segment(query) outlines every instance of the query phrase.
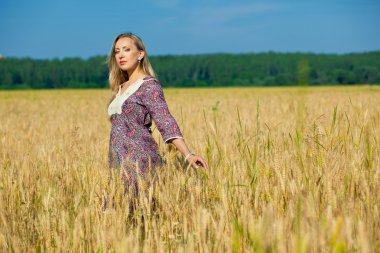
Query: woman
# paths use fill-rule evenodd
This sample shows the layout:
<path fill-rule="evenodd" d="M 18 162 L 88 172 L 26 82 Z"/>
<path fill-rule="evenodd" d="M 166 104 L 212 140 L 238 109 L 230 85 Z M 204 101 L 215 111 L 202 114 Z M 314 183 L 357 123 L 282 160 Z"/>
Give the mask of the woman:
<path fill-rule="evenodd" d="M 165 142 L 174 144 L 177 149 L 181 152 L 185 160 L 195 167 L 201 166 L 207 169 L 207 164 L 203 158 L 190 152 L 184 140 L 176 121 L 170 113 L 160 84 L 156 78 L 143 43 L 139 37 L 131 33 L 123 33 L 115 37 L 108 60 L 109 70 L 109 80 L 113 95 L 108 108 L 108 112 L 112 125 L 109 146 L 109 167 L 118 170 L 125 184 L 127 190 L 131 188 L 137 194 L 137 176 L 144 177 L 154 171 L 154 168 L 163 164 L 163 160 L 158 151 L 158 146 L 152 136 L 150 127 L 153 119 Z"/>

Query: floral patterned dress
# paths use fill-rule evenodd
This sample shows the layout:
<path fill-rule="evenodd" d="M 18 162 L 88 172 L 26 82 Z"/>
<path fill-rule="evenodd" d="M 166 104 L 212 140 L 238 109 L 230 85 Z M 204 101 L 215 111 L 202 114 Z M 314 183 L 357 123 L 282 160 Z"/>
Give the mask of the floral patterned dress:
<path fill-rule="evenodd" d="M 155 170 L 155 167 L 163 165 L 163 161 L 158 151 L 158 146 L 151 133 L 152 118 L 153 119 L 165 142 L 175 138 L 183 138 L 182 134 L 176 121 L 170 113 L 160 84 L 157 79 L 150 77 L 146 77 L 137 81 L 131 85 L 121 94 L 121 86 L 119 92 L 109 106 L 108 113 L 111 117 L 112 126 L 111 128 L 109 146 L 109 165 L 111 174 L 115 168 L 119 173 L 125 184 L 127 191 L 131 186 L 133 190 L 137 190 L 137 176 L 143 177 Z"/>

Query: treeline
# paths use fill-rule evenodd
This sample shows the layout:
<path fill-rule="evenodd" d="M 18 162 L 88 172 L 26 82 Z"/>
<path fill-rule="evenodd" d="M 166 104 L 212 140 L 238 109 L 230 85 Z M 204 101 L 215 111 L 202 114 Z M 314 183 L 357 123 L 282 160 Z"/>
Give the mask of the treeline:
<path fill-rule="evenodd" d="M 151 56 L 150 59 L 159 79 L 164 87 L 194 87 L 227 86 L 278 86 L 304 84 L 317 85 L 362 84 L 380 84 L 380 51 L 375 52 L 357 53 L 340 55 L 334 54 L 290 53 L 278 53 L 272 52 L 252 54 L 218 54 L 163 56 Z M 101 88 L 108 87 L 108 70 L 106 62 L 106 56 L 96 56 L 88 59 L 72 58 L 45 60 L 39 60 L 28 58 L 0 58 L 0 89 L 37 88 Z"/>

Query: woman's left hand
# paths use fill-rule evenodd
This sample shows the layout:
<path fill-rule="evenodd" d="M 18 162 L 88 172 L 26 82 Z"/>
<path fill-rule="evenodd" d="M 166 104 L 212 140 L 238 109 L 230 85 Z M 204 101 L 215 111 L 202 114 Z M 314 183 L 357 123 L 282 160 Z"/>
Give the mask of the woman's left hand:
<path fill-rule="evenodd" d="M 198 168 L 200 166 L 201 166 L 206 169 L 208 169 L 208 166 L 206 161 L 201 157 L 197 155 L 191 155 L 187 160 L 193 167 Z"/>

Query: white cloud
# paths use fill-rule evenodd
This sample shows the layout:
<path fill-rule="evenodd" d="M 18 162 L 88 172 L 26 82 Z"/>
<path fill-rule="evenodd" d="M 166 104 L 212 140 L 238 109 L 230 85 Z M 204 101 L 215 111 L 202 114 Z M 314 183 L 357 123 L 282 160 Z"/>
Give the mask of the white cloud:
<path fill-rule="evenodd" d="M 241 5 L 225 6 L 217 8 L 213 7 L 208 9 L 202 10 L 198 13 L 197 12 L 195 17 L 204 21 L 208 23 L 212 23 L 216 24 L 221 23 L 240 17 L 252 14 L 256 14 L 261 13 L 277 10 L 280 8 L 276 5 L 260 4 L 250 4 L 248 5 Z"/>
<path fill-rule="evenodd" d="M 224 38 L 228 35 L 231 36 L 243 36 L 247 33 L 251 33 L 268 27 L 268 23 L 262 19 L 263 15 L 267 15 L 273 13 L 285 10 L 285 6 L 280 4 L 254 3 L 245 4 L 239 3 L 226 5 L 222 5 L 208 1 L 206 2 L 195 2 L 187 7 L 179 6 L 179 0 L 154 0 L 158 3 L 168 3 L 172 1 L 176 2 L 177 6 L 174 5 L 169 15 L 156 19 L 155 26 L 162 28 L 167 32 L 171 32 L 175 34 L 183 34 L 211 39 Z"/>
<path fill-rule="evenodd" d="M 265 26 L 265 24 L 255 23 L 247 23 L 238 26 L 233 22 L 243 18 L 251 18 L 260 14 L 264 14 L 277 11 L 281 11 L 285 8 L 281 5 L 279 5 L 260 3 L 256 3 L 254 4 L 238 4 L 227 6 L 209 6 L 205 8 L 201 8 L 196 11 L 191 12 L 185 17 L 184 28 L 186 31 L 195 34 L 202 34 L 217 35 L 224 34 L 227 32 L 231 32 L 235 34 L 240 34 L 248 30 L 252 31 L 253 30 L 259 29 Z"/>

